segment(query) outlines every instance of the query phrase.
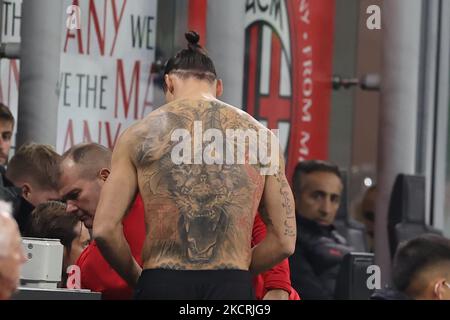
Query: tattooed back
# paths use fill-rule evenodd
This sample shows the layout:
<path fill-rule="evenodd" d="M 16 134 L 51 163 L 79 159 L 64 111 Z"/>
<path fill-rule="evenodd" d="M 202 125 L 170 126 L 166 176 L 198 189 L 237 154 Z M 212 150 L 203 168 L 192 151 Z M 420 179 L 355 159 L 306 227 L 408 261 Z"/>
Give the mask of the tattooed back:
<path fill-rule="evenodd" d="M 190 270 L 223 269 L 235 269 L 248 270 L 251 258 L 251 239 L 254 220 L 264 187 L 265 177 L 261 173 L 261 164 L 254 159 L 255 144 L 249 140 L 268 130 L 245 112 L 216 100 L 179 100 L 161 107 L 131 128 L 131 134 L 136 138 L 132 158 L 137 169 L 139 190 L 144 200 L 147 233 L 143 253 L 144 268 L 156 268 Z M 230 134 L 237 132 L 240 139 L 230 139 Z M 248 133 L 251 137 L 242 140 L 241 132 Z M 244 149 L 244 155 L 239 154 Z"/>

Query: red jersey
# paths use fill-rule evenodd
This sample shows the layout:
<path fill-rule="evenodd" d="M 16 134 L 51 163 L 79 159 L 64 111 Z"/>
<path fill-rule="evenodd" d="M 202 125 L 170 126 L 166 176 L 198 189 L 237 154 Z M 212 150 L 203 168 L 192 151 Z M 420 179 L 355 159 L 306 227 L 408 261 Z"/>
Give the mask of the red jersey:
<path fill-rule="evenodd" d="M 102 299 L 131 299 L 134 291 L 128 285 L 107 262 L 103 257 L 94 240 L 81 254 L 76 263 L 80 267 L 81 275 L 81 287 L 96 292 L 102 293 Z M 133 205 L 123 221 L 123 229 L 124 235 L 130 247 L 133 256 L 142 267 L 142 261 L 141 254 L 145 238 L 144 207 L 142 199 L 138 194 Z"/>
<path fill-rule="evenodd" d="M 285 259 L 279 264 L 267 271 L 254 277 L 253 283 L 257 300 L 262 300 L 267 291 L 274 289 L 281 289 L 287 291 L 289 294 L 289 300 L 300 300 L 298 293 L 292 288 L 290 278 L 290 271 L 288 259 Z M 258 212 L 254 222 L 252 238 L 252 246 L 256 245 L 264 239 L 266 235 L 266 227 Z"/>

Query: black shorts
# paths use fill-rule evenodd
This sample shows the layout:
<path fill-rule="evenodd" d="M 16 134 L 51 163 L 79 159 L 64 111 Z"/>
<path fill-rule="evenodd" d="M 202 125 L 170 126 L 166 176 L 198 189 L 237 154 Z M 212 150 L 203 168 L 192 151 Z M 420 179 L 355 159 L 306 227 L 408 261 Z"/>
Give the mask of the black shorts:
<path fill-rule="evenodd" d="M 156 269 L 147 269 L 142 271 L 142 273 L 135 290 L 134 298 L 138 300 L 239 300 L 254 300 L 254 293 L 252 283 L 252 276 L 249 271 L 237 270 L 178 270 Z"/>

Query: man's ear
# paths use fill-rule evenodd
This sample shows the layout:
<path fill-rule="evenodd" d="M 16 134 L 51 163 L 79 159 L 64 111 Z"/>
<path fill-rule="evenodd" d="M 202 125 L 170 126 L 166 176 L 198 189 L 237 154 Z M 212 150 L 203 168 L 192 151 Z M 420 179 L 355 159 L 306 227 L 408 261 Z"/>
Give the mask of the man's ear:
<path fill-rule="evenodd" d="M 108 177 L 110 173 L 110 169 L 106 168 L 102 168 L 99 172 L 99 176 L 103 181 L 107 181 L 106 180 Z"/>
<path fill-rule="evenodd" d="M 218 97 L 222 96 L 223 92 L 223 83 L 221 79 L 218 79 L 216 85 L 216 97 Z"/>
<path fill-rule="evenodd" d="M 166 86 L 168 92 L 173 95 L 174 89 L 174 84 L 172 79 L 167 73 L 164 77 L 164 79 Z"/>
<path fill-rule="evenodd" d="M 22 197 L 28 201 L 29 201 L 32 192 L 32 188 L 30 184 L 26 183 L 24 183 L 21 188 L 22 192 Z"/>
<path fill-rule="evenodd" d="M 445 285 L 445 279 L 442 279 L 435 284 L 434 289 L 434 298 L 438 300 L 443 300 L 443 299 L 445 292 L 444 290 L 448 290 Z"/>

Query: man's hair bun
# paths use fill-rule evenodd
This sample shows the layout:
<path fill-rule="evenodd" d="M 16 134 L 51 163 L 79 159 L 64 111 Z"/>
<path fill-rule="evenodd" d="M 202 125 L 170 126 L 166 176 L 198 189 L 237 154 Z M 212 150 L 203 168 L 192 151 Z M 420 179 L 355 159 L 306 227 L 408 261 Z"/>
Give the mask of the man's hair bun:
<path fill-rule="evenodd" d="M 198 42 L 199 44 L 200 37 L 198 33 L 194 31 L 190 31 L 186 33 L 185 34 L 185 38 L 187 39 L 189 48 L 192 49 L 199 47 Z"/>

